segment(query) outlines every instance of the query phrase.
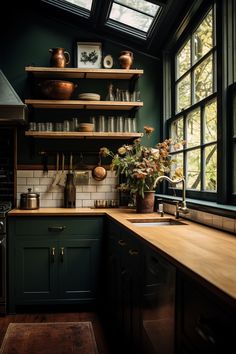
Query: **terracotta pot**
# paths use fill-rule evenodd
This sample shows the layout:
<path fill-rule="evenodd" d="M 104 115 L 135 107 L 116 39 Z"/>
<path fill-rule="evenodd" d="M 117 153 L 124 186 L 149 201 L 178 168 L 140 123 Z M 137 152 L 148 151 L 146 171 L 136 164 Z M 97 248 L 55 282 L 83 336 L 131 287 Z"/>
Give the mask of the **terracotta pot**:
<path fill-rule="evenodd" d="M 122 51 L 120 54 L 119 61 L 121 68 L 126 69 L 130 69 L 131 65 L 132 67 L 133 61 L 133 53 L 130 51 Z"/>
<path fill-rule="evenodd" d="M 136 212 L 139 213 L 151 213 L 155 210 L 154 209 L 155 191 L 146 191 L 148 192 L 144 192 L 144 198 L 137 193 L 136 196 Z"/>

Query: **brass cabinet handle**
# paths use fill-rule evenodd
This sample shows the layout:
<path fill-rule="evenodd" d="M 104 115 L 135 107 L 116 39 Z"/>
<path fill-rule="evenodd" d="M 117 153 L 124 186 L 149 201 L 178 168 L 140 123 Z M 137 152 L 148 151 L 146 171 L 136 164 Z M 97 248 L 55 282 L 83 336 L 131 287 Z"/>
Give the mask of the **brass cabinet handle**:
<path fill-rule="evenodd" d="M 129 251 L 129 255 L 134 256 L 135 256 L 139 255 L 139 251 L 134 249 L 130 249 Z"/>
<path fill-rule="evenodd" d="M 51 252 L 51 259 L 54 264 L 55 261 L 55 247 L 52 247 Z"/>
<path fill-rule="evenodd" d="M 64 247 L 61 247 L 60 250 L 60 254 L 61 262 L 65 261 L 64 260 Z"/>
<path fill-rule="evenodd" d="M 118 241 L 118 244 L 123 247 L 127 244 L 126 243 L 125 241 L 121 239 L 121 240 Z"/>
<path fill-rule="evenodd" d="M 61 232 L 65 230 L 66 226 L 48 226 L 48 231 L 51 232 Z"/>

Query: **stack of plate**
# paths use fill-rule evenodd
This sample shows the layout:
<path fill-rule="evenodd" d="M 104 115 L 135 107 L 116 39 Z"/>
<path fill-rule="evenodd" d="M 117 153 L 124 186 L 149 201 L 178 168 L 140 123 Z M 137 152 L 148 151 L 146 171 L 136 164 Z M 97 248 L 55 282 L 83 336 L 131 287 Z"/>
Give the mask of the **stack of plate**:
<path fill-rule="evenodd" d="M 99 101 L 100 99 L 100 95 L 95 93 L 82 93 L 78 95 L 78 97 L 80 100 L 84 100 Z"/>

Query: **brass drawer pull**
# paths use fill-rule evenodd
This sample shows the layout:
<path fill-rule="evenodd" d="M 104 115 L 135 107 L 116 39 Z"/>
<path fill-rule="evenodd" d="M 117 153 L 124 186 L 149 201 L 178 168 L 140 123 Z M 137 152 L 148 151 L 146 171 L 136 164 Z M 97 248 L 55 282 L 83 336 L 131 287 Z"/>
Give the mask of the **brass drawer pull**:
<path fill-rule="evenodd" d="M 121 240 L 118 241 L 118 244 L 123 247 L 127 244 L 126 243 L 125 241 L 121 239 Z"/>
<path fill-rule="evenodd" d="M 65 230 L 66 226 L 49 226 L 48 229 L 49 232 L 61 232 Z"/>
<path fill-rule="evenodd" d="M 130 249 L 129 251 L 129 255 L 134 256 L 135 256 L 139 255 L 139 251 L 134 249 Z"/>

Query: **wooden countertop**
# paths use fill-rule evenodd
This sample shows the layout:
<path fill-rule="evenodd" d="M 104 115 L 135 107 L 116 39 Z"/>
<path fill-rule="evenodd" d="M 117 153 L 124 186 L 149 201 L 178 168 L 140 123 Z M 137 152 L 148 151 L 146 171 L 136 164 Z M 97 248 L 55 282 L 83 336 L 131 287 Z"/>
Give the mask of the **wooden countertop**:
<path fill-rule="evenodd" d="M 13 209 L 7 214 L 10 216 L 50 216 L 101 215 L 106 215 L 126 227 L 131 231 L 151 244 L 168 256 L 175 262 L 185 267 L 196 274 L 227 295 L 232 299 L 236 300 L 236 239 L 235 235 L 202 225 L 185 219 L 181 219 L 186 225 L 176 225 L 154 226 L 141 227 L 134 224 L 126 219 L 144 219 L 158 217 L 156 213 L 148 214 L 137 214 L 135 210 L 127 209 L 102 209 L 80 208 L 71 209 L 61 208 L 42 208 L 37 210 L 27 210 Z M 165 214 L 163 220 L 173 216 Z"/>

